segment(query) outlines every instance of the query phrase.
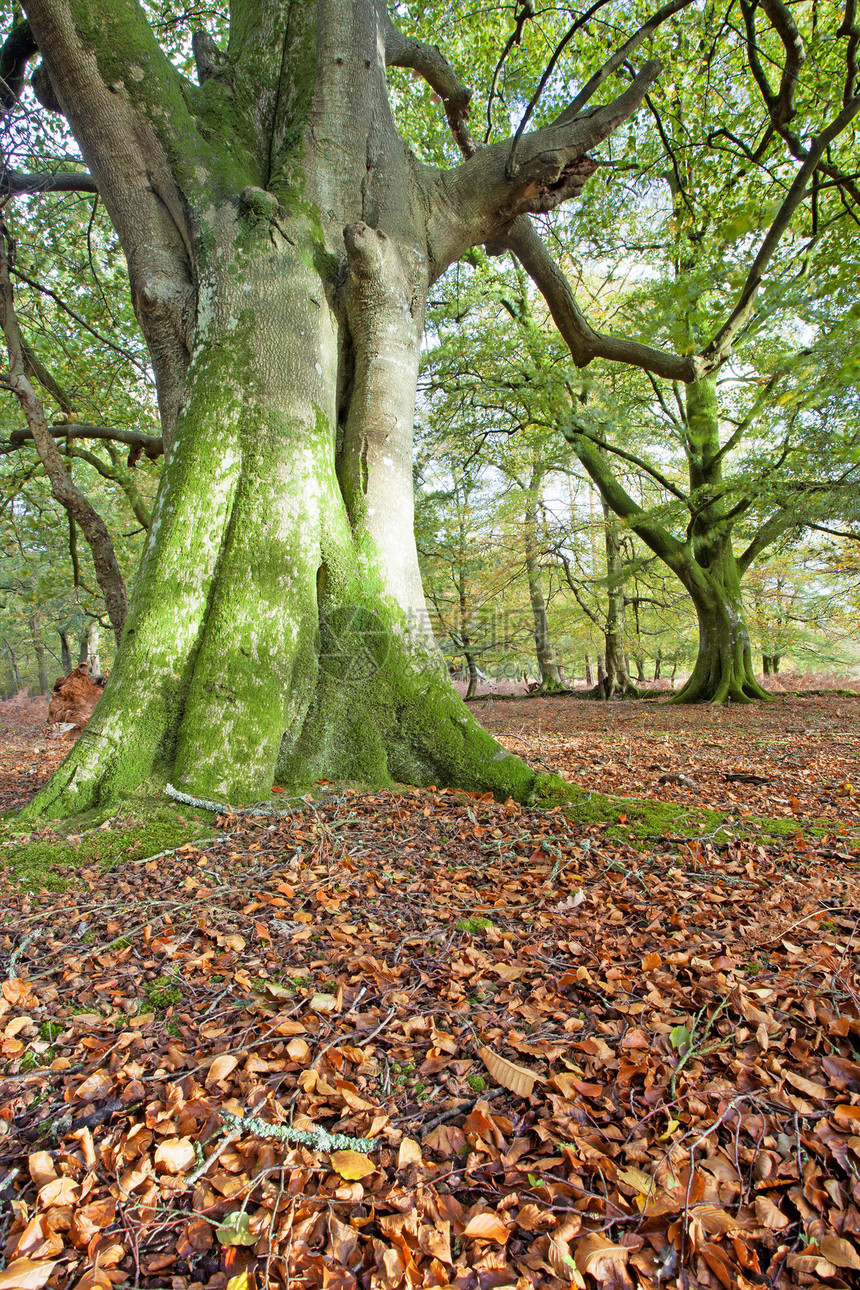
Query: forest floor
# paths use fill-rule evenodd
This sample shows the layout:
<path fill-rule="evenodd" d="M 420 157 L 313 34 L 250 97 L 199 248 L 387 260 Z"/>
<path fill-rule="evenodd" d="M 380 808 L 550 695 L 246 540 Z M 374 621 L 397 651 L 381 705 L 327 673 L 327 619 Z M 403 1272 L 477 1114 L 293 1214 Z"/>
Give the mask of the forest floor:
<path fill-rule="evenodd" d="M 746 708 L 673 708 L 652 702 L 604 705 L 571 698 L 494 699 L 472 709 L 510 749 L 590 790 L 571 810 L 533 810 L 446 790 L 362 793 L 322 784 L 319 799 L 284 802 L 281 816 L 199 815 L 170 806 L 155 820 L 132 808 L 79 835 L 42 831 L 26 843 L 6 832 L 0 941 L 0 1198 L 6 1200 L 0 1289 L 123 1287 L 174 1290 L 473 1288 L 857 1286 L 860 1263 L 860 700 L 830 695 Z M 0 810 L 26 802 L 65 750 L 22 727 L 0 739 Z"/>

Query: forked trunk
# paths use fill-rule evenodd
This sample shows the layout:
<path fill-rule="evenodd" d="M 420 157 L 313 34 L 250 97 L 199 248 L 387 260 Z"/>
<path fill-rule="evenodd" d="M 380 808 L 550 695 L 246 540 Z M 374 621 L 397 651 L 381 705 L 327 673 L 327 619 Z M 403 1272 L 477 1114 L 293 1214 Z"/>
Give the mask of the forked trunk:
<path fill-rule="evenodd" d="M 268 795 L 274 782 L 305 785 L 323 777 L 378 783 L 469 783 L 507 795 L 527 793 L 533 776 L 476 723 L 450 685 L 444 664 L 429 635 L 412 528 L 412 495 L 402 484 L 411 474 L 411 430 L 420 320 L 413 320 L 388 240 L 361 225 L 348 236 L 353 295 L 381 294 L 362 335 L 359 304 L 349 333 L 352 395 L 338 431 L 338 395 L 346 380 L 342 321 L 327 300 L 331 285 L 314 269 L 314 235 L 303 220 L 281 221 L 248 251 L 248 233 L 223 217 L 218 247 L 220 270 L 209 286 L 207 320 L 198 332 L 185 401 L 161 487 L 123 643 L 102 701 L 70 757 L 41 796 L 36 809 L 77 810 L 133 789 L 161 766 L 177 789 L 204 798 L 244 802 Z"/>

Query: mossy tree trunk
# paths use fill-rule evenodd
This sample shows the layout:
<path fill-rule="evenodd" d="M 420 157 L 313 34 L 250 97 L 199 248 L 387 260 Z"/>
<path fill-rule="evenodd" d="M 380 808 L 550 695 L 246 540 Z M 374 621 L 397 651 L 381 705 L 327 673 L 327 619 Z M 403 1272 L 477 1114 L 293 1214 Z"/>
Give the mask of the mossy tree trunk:
<path fill-rule="evenodd" d="M 410 66 L 432 83 L 453 123 L 464 123 L 469 96 L 437 50 L 405 38 L 392 25 L 382 0 L 235 0 L 226 51 L 199 33 L 194 42 L 198 83 L 186 80 L 170 63 L 133 0 L 27 0 L 26 11 L 56 98 L 68 120 L 126 252 L 135 309 L 152 355 L 163 425 L 166 465 L 119 653 L 98 710 L 67 760 L 29 809 L 29 815 L 69 813 L 117 798 L 157 772 L 191 794 L 240 802 L 269 794 L 273 781 L 301 783 L 321 777 L 456 784 L 522 798 L 534 789 L 534 775 L 475 722 L 451 685 L 428 628 L 413 536 L 412 429 L 418 356 L 429 285 L 470 247 L 490 240 L 522 213 L 550 209 L 579 192 L 594 167 L 584 155 L 637 109 L 659 69 L 650 63 L 614 103 L 519 137 L 514 165 L 509 141 L 479 150 L 459 166 L 443 171 L 418 164 L 395 129 L 386 94 L 385 65 Z"/>
<path fill-rule="evenodd" d="M 575 453 L 599 489 L 604 505 L 622 520 L 674 571 L 693 601 L 699 625 L 698 653 L 691 676 L 671 702 L 747 702 L 772 698 L 755 677 L 741 589 L 742 575 L 757 554 L 784 531 L 785 520 L 763 527 L 741 555 L 735 555 L 732 542 L 734 523 L 740 508 L 728 509 L 724 502 L 717 401 L 714 378 L 704 378 L 686 385 L 686 450 L 690 481 L 690 523 L 684 540 L 679 539 L 641 507 L 621 485 L 609 463 L 602 443 L 596 444 L 592 435 L 573 427 L 565 431 Z"/>

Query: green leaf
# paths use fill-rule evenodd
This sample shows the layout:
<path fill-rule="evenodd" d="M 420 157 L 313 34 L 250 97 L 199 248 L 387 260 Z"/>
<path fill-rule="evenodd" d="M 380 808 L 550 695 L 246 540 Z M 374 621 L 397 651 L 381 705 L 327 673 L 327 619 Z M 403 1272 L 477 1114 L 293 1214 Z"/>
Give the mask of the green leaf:
<path fill-rule="evenodd" d="M 259 1238 L 250 1231 L 250 1218 L 246 1211 L 235 1211 L 226 1216 L 220 1225 L 216 1229 L 215 1235 L 219 1243 L 224 1246 L 253 1246 Z"/>
<path fill-rule="evenodd" d="M 688 1027 L 684 1025 L 678 1025 L 673 1028 L 670 1033 L 670 1041 L 673 1047 L 683 1056 L 691 1049 L 693 1036 Z"/>

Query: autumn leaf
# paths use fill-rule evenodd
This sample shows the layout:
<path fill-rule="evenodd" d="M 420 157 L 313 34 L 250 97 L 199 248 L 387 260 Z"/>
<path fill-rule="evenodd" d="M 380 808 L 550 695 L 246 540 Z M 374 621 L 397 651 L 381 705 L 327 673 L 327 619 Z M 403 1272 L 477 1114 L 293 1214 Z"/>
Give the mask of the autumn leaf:
<path fill-rule="evenodd" d="M 30 983 L 20 978 L 9 978 L 2 981 L 0 988 L 4 999 L 13 1006 L 22 1007 L 32 1007 L 37 1005 L 38 1001 Z"/>
<path fill-rule="evenodd" d="M 599 1284 L 619 1285 L 627 1288 L 634 1285 L 627 1271 L 626 1264 L 631 1252 L 628 1247 L 620 1246 L 599 1234 L 593 1233 L 577 1240 L 574 1250 L 574 1261 L 580 1273 L 591 1275 Z"/>
<path fill-rule="evenodd" d="M 464 1237 L 493 1241 L 500 1244 L 505 1244 L 509 1235 L 509 1229 L 499 1215 L 491 1211 L 484 1211 L 471 1217 L 465 1227 L 463 1233 Z"/>
<path fill-rule="evenodd" d="M 195 1157 L 194 1144 L 190 1138 L 179 1138 L 174 1137 L 163 1140 L 155 1151 L 154 1162 L 157 1171 L 172 1174 L 178 1174 L 188 1171 L 194 1165 Z"/>
<path fill-rule="evenodd" d="M 374 1172 L 377 1167 L 369 1157 L 349 1149 L 331 1153 L 330 1160 L 333 1169 L 342 1177 L 349 1180 L 358 1180 Z"/>
<path fill-rule="evenodd" d="M 46 1284 L 56 1265 L 56 1261 L 36 1261 L 25 1258 L 20 1258 L 12 1261 L 4 1270 L 0 1271 L 0 1290 L 37 1290 Z"/>
<path fill-rule="evenodd" d="M 854 1245 L 846 1239 L 832 1235 L 826 1235 L 821 1238 L 820 1247 L 822 1255 L 831 1263 L 840 1268 L 849 1268 L 860 1272 L 860 1257 Z"/>
<path fill-rule="evenodd" d="M 207 1073 L 206 1080 L 207 1086 L 218 1084 L 225 1080 L 237 1066 L 238 1060 L 235 1056 L 226 1053 L 216 1057 L 211 1064 Z"/>
<path fill-rule="evenodd" d="M 546 1078 L 531 1070 L 522 1067 L 495 1053 L 485 1046 L 478 1050 L 478 1054 L 492 1078 L 502 1086 L 523 1097 L 531 1096 L 536 1082 L 543 1082 Z"/>

